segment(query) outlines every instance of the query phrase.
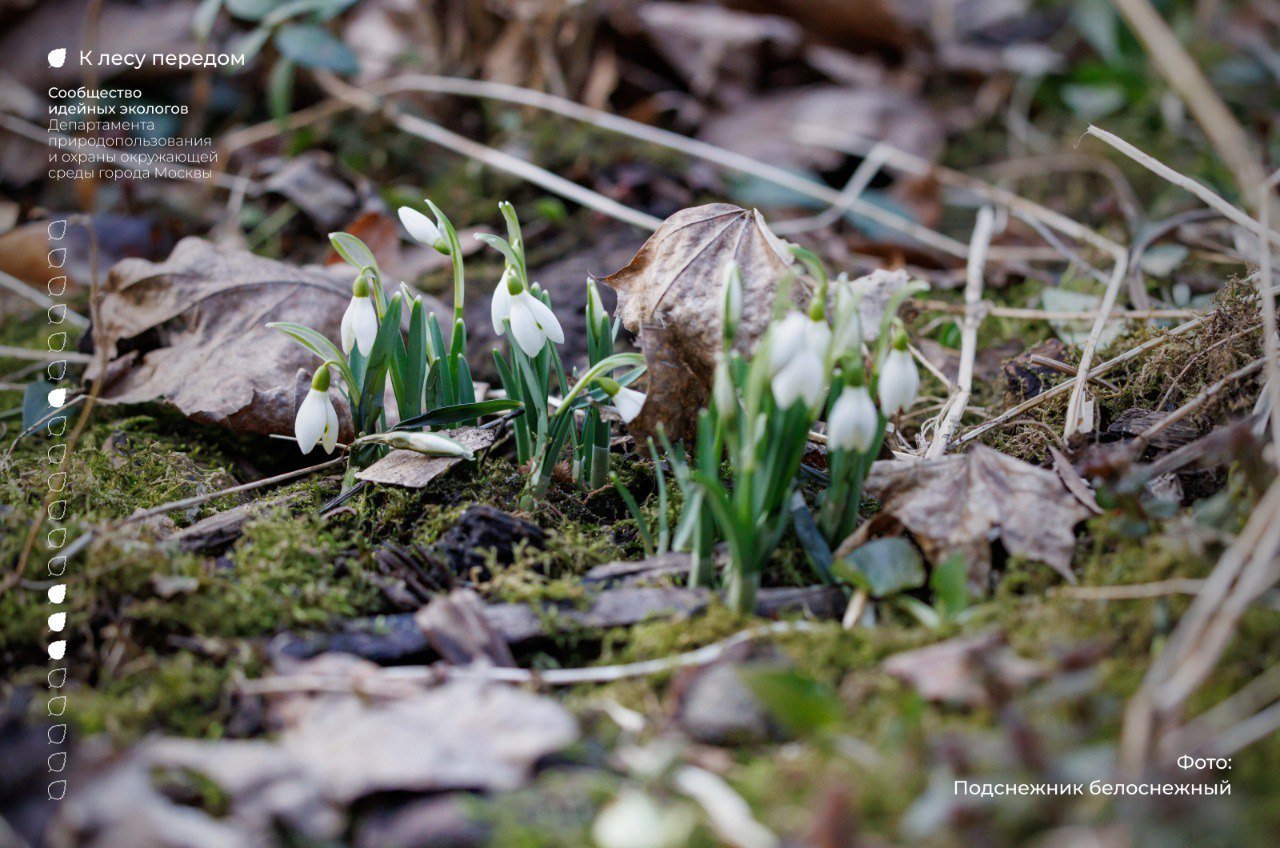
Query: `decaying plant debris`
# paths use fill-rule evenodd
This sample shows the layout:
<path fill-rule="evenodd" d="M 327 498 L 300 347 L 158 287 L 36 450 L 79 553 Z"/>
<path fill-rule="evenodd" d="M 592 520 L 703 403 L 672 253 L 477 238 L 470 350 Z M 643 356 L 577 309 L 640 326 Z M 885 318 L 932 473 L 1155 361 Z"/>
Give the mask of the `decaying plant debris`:
<path fill-rule="evenodd" d="M 1256 175 L 1276 163 L 1249 137 L 1272 138 L 1276 17 L 1263 3 L 1161 9 L 1201 52 L 1187 54 L 1146 0 L 1066 9 L 1022 3 L 406 3 L 369 0 L 334 14 L 290 5 L 273 24 L 234 2 L 197 26 L 214 43 L 256 32 L 265 44 L 253 77 L 214 81 L 199 112 L 230 167 L 207 186 L 183 179 L 131 194 L 124 214 L 93 216 L 100 264 L 74 257 L 70 278 L 68 413 L 87 415 L 63 466 L 47 451 L 44 361 L 18 358 L 45 345 L 42 216 L 69 201 L 42 181 L 20 133 L 39 95 L 6 99 L 0 237 L 4 495 L 0 499 L 0 638 L 3 837 L 56 846 L 409 845 L 738 846 L 1263 844 L 1280 825 L 1275 644 L 1280 553 L 1274 297 L 1272 192 Z M 63 469 L 70 545 L 66 577 L 50 577 L 31 527 L 44 528 L 48 475 Z M 53 613 L 65 642 L 68 737 L 55 745 L 44 698 Z M 45 9 L 5 12 L 0 67 L 38 40 Z M 1093 782 L 1232 788 L 1122 799 L 1088 792 Z M 992 798 L 955 787 L 1080 783 L 1085 793 Z M 300 406 L 312 395 L 333 405 L 340 428 L 304 442 Z M 266 79 L 277 115 L 217 112 L 228 90 L 259 93 Z M 71 792 L 55 812 L 40 795 L 49 753 L 67 763 Z M 102 39 L 129 32 L 133 3 L 99 3 Z M 186 39 L 192 10 L 155 20 L 157 42 Z M 290 26 L 324 40 L 325 65 L 292 48 Z M 1181 756 L 1231 759 L 1226 771 L 1179 769 Z M 752 502 L 748 517 L 704 505 Z"/>

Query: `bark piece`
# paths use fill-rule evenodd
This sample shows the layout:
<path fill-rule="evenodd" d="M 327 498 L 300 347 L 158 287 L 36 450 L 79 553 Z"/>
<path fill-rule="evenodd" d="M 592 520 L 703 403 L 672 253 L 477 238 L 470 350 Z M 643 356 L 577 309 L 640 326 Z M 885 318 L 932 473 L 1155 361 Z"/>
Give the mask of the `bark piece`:
<path fill-rule="evenodd" d="M 366 468 L 356 473 L 356 478 L 365 481 L 417 489 L 424 488 L 441 475 L 464 460 L 458 457 L 429 456 L 412 451 L 396 449 Z M 492 446 L 497 437 L 497 429 L 462 428 L 444 433 L 478 454 Z"/>
<path fill-rule="evenodd" d="M 500 667 L 514 667 L 516 663 L 506 642 L 489 624 L 484 613 L 484 607 L 476 593 L 466 589 L 459 589 L 434 599 L 414 617 L 433 649 L 446 661 L 455 665 L 467 665 L 484 659 Z"/>

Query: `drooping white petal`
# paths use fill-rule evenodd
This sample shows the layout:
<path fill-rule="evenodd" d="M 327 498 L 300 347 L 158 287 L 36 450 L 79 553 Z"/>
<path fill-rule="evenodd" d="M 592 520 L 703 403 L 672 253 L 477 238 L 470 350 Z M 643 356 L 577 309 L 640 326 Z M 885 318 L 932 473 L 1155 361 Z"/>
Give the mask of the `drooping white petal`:
<path fill-rule="evenodd" d="M 825 362 L 814 349 L 800 349 L 791 358 L 782 364 L 771 380 L 771 387 L 779 407 L 785 410 L 802 399 L 807 407 L 815 407 L 821 400 L 826 384 Z"/>
<path fill-rule="evenodd" d="M 886 416 L 891 416 L 908 407 L 913 403 L 919 388 L 919 375 L 908 351 L 895 349 L 890 350 L 886 357 L 879 376 L 878 391 L 880 405 Z"/>
<path fill-rule="evenodd" d="M 639 414 L 647 397 L 642 393 L 622 386 L 612 398 L 612 402 L 624 423 L 631 423 Z"/>
<path fill-rule="evenodd" d="M 506 273 L 504 274 L 494 291 L 491 303 L 491 320 L 496 334 L 501 335 L 505 333 L 504 321 L 510 316 L 511 308 L 511 297 L 508 286 Z"/>
<path fill-rule="evenodd" d="M 512 329 L 512 333 L 519 347 L 530 357 L 536 357 L 545 343 L 545 336 L 539 325 L 526 300 L 519 297 L 513 297 L 510 314 L 510 322 Z"/>
<path fill-rule="evenodd" d="M 351 314 L 352 329 L 356 345 L 362 355 L 368 356 L 372 350 L 378 331 L 378 320 L 376 311 L 371 299 L 367 297 L 354 297 L 348 310 Z"/>
<path fill-rule="evenodd" d="M 834 405 L 829 416 L 827 432 L 830 447 L 843 450 L 866 451 L 874 440 L 878 425 L 878 412 L 865 386 L 845 388 Z"/>
<path fill-rule="evenodd" d="M 789 363 L 805 344 L 805 333 L 810 323 L 807 317 L 797 312 L 791 312 L 773 327 L 769 348 L 770 370 L 775 374 Z"/>
<path fill-rule="evenodd" d="M 401 222 L 412 238 L 421 243 L 438 249 L 444 242 L 441 232 L 434 222 L 428 217 L 422 213 L 409 207 L 399 207 L 398 214 Z"/>
<path fill-rule="evenodd" d="M 339 419 L 335 408 L 326 393 L 325 400 L 325 427 L 320 442 L 327 453 L 332 453 L 336 447 L 340 426 Z"/>
<path fill-rule="evenodd" d="M 355 344 L 355 339 L 354 328 L 352 322 L 352 308 L 353 304 L 349 304 L 342 317 L 340 331 L 340 339 L 342 348 L 345 355 L 350 353 Z"/>
<path fill-rule="evenodd" d="M 295 435 L 302 453 L 306 454 L 311 451 L 324 433 L 327 420 L 326 406 L 330 405 L 327 393 L 311 388 L 299 407 L 295 420 Z"/>
<path fill-rule="evenodd" d="M 527 292 L 517 297 L 527 298 L 526 302 L 531 312 L 545 336 L 553 342 L 558 344 L 564 342 L 564 335 L 560 323 L 551 309 L 540 299 Z"/>

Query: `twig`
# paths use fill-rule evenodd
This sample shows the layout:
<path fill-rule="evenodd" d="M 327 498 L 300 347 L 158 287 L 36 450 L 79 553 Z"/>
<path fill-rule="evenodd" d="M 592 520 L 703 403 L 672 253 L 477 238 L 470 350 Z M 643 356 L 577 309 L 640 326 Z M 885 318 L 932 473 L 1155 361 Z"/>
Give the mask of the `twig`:
<path fill-rule="evenodd" d="M 1272 435 L 1272 461 L 1280 467 L 1280 338 L 1278 334 L 1275 295 L 1272 285 L 1272 248 L 1263 239 L 1259 239 L 1260 265 L 1258 280 L 1259 295 L 1264 328 L 1263 336 L 1266 365 L 1266 380 L 1264 384 L 1264 394 L 1270 399 L 1268 413 Z M 1258 205 L 1261 232 L 1267 232 L 1270 228 L 1271 195 L 1274 187 L 1280 180 L 1280 170 L 1276 170 L 1260 188 L 1261 198 Z"/>
<path fill-rule="evenodd" d="M 936 458 L 944 454 L 950 439 L 957 429 L 971 394 L 974 368 L 977 351 L 977 333 L 982 320 L 981 307 L 986 256 L 993 235 L 994 213 L 991 207 L 985 206 L 978 211 L 970 245 L 965 292 L 965 313 L 961 330 L 961 347 L 956 387 L 941 415 L 936 434 L 925 455 L 929 459 Z"/>
<path fill-rule="evenodd" d="M 966 257 L 967 245 L 860 198 L 845 198 L 840 191 L 777 166 L 695 139 L 586 106 L 564 98 L 516 86 L 487 81 L 428 75 L 407 75 L 372 84 L 367 90 L 376 97 L 425 91 L 494 100 L 528 106 L 559 114 L 595 127 L 628 136 L 756 177 L 833 206 L 848 202 L 848 210 L 876 223 L 906 235 L 929 247 L 955 257 Z"/>
<path fill-rule="evenodd" d="M 851 204 L 859 198 L 883 166 L 885 159 L 885 151 L 883 145 L 877 145 L 863 158 L 841 192 L 841 199 L 817 215 L 785 221 L 781 221 L 771 225 L 771 230 L 780 235 L 789 236 L 809 232 L 831 225 L 841 218 L 850 208 Z"/>
<path fill-rule="evenodd" d="M 1176 171 L 1111 133 L 1091 124 L 1085 133 L 1099 139 L 1171 183 L 1194 195 L 1228 219 L 1264 239 L 1280 245 L 1280 234 L 1270 229 L 1264 230 L 1258 221 L 1199 182 Z M 1252 185 L 1257 185 L 1263 182 L 1261 178 Z"/>
<path fill-rule="evenodd" d="M 1108 601 L 1147 599 L 1182 594 L 1195 595 L 1200 592 L 1204 584 L 1204 580 L 1185 578 L 1174 578 L 1167 580 L 1138 584 L 1099 586 L 1095 587 L 1073 586 L 1060 587 L 1051 590 L 1050 594 L 1075 600 Z"/>
<path fill-rule="evenodd" d="M 0 271 L 0 285 L 14 293 L 46 309 L 51 308 L 59 304 L 47 295 L 6 272 Z M 89 322 L 85 317 L 67 308 L 63 303 L 65 320 L 80 328 L 88 327 Z"/>
<path fill-rule="evenodd" d="M 655 230 L 661 223 L 660 219 L 634 209 L 508 153 L 489 147 L 422 118 L 405 114 L 381 101 L 378 97 L 344 82 L 332 74 L 317 71 L 316 77 L 326 92 L 350 103 L 358 109 L 370 114 L 379 114 L 403 131 L 486 165 L 512 174 L 576 203 L 642 229 Z"/>
<path fill-rule="evenodd" d="M 764 637 L 819 630 L 819 625 L 804 620 L 773 623 L 741 631 L 723 640 L 689 652 L 655 659 L 610 666 L 558 669 L 538 671 L 520 668 L 481 666 L 398 666 L 384 669 L 380 676 L 396 683 L 427 684 L 443 679 L 456 679 L 565 686 L 589 683 L 603 683 L 664 673 L 680 668 L 708 664 L 716 661 L 737 646 Z M 247 681 L 240 686 L 243 692 L 257 694 L 308 691 L 360 691 L 358 681 L 343 681 L 335 687 L 331 679 L 318 675 L 288 675 Z"/>
<path fill-rule="evenodd" d="M 1202 389 L 1198 394 L 1165 417 L 1146 429 L 1133 440 L 1132 448 L 1136 454 L 1142 452 L 1153 438 L 1161 432 L 1197 410 L 1234 381 L 1250 375 L 1262 369 L 1267 360 L 1264 356 L 1232 372 L 1213 384 Z"/>
<path fill-rule="evenodd" d="M 1273 585 L 1280 574 L 1280 478 L 1272 484 L 1256 506 L 1242 531 L 1226 550 L 1162 650 L 1150 666 L 1141 685 L 1126 707 L 1121 743 L 1121 761 L 1124 774 L 1135 777 L 1144 773 L 1154 754 L 1170 754 L 1163 741 L 1177 738 L 1170 730 L 1187 698 L 1205 681 L 1229 643 L 1240 618 L 1257 597 Z"/>
<path fill-rule="evenodd" d="M 1221 99 L 1169 26 L 1148 0 L 1113 0 L 1113 5 L 1120 11 L 1144 46 L 1151 61 L 1187 105 L 1190 111 L 1216 151 L 1230 170 L 1243 196 L 1250 197 L 1251 188 L 1259 185 L 1266 179 L 1254 147 L 1244 129 Z"/>
<path fill-rule="evenodd" d="M 50 361 L 65 360 L 69 362 L 87 363 L 92 361 L 92 356 L 74 351 L 50 351 L 4 345 L 0 345 L 0 358 L 9 358 L 29 360 Z"/>
<path fill-rule="evenodd" d="M 336 457 L 319 464 L 283 473 L 278 475 L 167 503 L 122 518 L 110 525 L 111 529 L 177 510 L 196 506 L 223 496 L 240 493 L 266 487 L 310 474 L 346 462 L 346 455 Z"/>
<path fill-rule="evenodd" d="M 949 391 L 954 388 L 953 382 L 948 378 L 944 372 L 933 363 L 917 348 L 909 343 L 908 348 L 909 352 L 916 361 L 942 383 L 943 386 Z"/>

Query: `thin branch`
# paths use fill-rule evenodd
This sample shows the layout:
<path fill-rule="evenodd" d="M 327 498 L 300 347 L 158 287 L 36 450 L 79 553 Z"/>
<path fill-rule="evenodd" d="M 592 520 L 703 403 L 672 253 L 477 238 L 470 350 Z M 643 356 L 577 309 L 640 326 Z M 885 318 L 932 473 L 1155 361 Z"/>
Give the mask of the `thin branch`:
<path fill-rule="evenodd" d="M 961 331 L 961 347 L 956 387 L 943 412 L 933 441 L 925 454 L 926 458 L 937 458 L 944 453 L 952 436 L 958 427 L 971 394 L 974 368 L 977 352 L 977 333 L 983 317 L 981 311 L 986 255 L 993 235 L 994 213 L 992 207 L 984 206 L 978 212 L 970 245 L 965 292 L 965 313 Z"/>
<path fill-rule="evenodd" d="M 1264 356 L 1232 372 L 1213 384 L 1204 388 L 1191 399 L 1162 419 L 1146 429 L 1136 437 L 1133 443 L 1134 453 L 1140 453 L 1156 435 L 1196 411 L 1234 381 L 1250 375 L 1262 369 L 1267 360 Z"/>

